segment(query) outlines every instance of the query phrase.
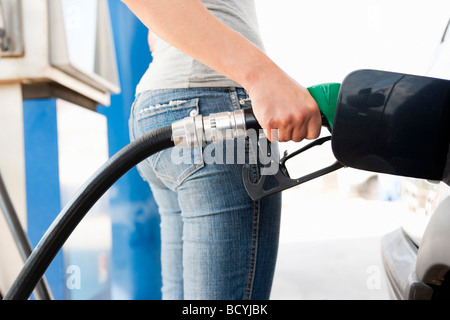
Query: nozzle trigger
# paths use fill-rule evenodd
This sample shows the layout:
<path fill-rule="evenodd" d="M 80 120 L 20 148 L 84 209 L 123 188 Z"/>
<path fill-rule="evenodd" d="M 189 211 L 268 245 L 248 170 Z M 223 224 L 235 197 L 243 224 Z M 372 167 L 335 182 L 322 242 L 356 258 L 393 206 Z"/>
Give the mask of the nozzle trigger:
<path fill-rule="evenodd" d="M 271 160 L 268 164 L 273 165 L 274 162 L 279 163 L 278 168 L 275 173 L 271 174 L 272 180 L 274 179 L 276 183 L 267 184 L 267 179 L 269 175 L 261 175 L 259 179 L 255 183 L 250 180 L 250 164 L 245 164 L 242 171 L 244 186 L 247 192 L 252 199 L 252 200 L 257 201 L 265 197 L 290 188 L 332 172 L 344 166 L 337 161 L 331 165 L 299 178 L 291 178 L 289 173 L 285 165 L 286 161 L 296 156 L 313 147 L 321 145 L 325 142 L 331 140 L 331 136 L 327 137 L 321 138 L 315 140 L 304 147 L 290 154 L 285 153 L 281 160 L 275 159 L 273 153 L 270 153 Z"/>

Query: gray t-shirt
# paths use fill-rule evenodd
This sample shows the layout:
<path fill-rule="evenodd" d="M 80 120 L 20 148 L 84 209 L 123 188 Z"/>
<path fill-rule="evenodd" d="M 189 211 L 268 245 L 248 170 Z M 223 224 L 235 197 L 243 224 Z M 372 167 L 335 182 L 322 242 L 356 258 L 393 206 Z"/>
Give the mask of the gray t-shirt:
<path fill-rule="evenodd" d="M 148 90 L 163 89 L 192 88 L 197 87 L 239 87 L 240 85 L 201 63 L 162 40 L 153 34 L 154 44 L 152 47 L 152 55 L 153 59 L 137 87 L 137 93 Z M 216 17 L 221 21 L 234 30 L 238 32 L 262 50 L 264 50 L 263 44 L 260 36 L 254 0 L 201 0 L 205 7 Z M 241 54 L 239 51 L 234 54 Z"/>

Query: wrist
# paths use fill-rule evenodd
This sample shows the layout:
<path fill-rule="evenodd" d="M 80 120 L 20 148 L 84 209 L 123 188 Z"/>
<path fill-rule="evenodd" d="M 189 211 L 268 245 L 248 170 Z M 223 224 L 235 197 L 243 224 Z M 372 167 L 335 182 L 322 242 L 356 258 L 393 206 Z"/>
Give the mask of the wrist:
<path fill-rule="evenodd" d="M 268 57 L 264 56 L 263 59 L 256 60 L 251 63 L 246 64 L 242 71 L 242 75 L 243 77 L 240 83 L 247 91 L 249 94 L 254 91 L 254 88 L 258 86 L 262 83 L 266 83 L 272 79 L 280 76 L 280 74 L 284 72 L 271 60 Z"/>

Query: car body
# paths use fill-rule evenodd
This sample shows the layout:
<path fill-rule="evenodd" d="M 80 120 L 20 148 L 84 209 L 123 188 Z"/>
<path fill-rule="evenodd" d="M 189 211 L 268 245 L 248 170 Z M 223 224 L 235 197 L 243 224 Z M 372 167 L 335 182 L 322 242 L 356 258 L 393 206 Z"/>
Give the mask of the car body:
<path fill-rule="evenodd" d="M 392 299 L 411 300 L 420 299 L 425 300 L 450 299 L 450 181 L 450 151 L 449 149 L 443 181 L 431 181 L 422 179 L 402 178 L 401 187 L 401 200 L 404 204 L 407 211 L 407 218 L 402 227 L 384 236 L 382 240 L 382 258 Z M 443 35 L 428 75 L 434 77 L 450 79 L 450 20 Z"/>

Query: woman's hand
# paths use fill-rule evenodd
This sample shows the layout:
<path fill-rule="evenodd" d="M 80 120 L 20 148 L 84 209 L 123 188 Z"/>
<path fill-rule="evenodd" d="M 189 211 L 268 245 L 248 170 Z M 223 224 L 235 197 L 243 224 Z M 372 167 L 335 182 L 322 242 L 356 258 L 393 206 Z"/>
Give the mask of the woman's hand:
<path fill-rule="evenodd" d="M 253 81 L 246 87 L 252 102 L 252 107 L 256 118 L 263 129 L 268 139 L 272 141 L 276 140 L 282 142 L 293 140 L 292 141 L 298 142 L 304 139 L 314 139 L 319 136 L 321 128 L 321 116 L 316 102 L 309 93 L 307 89 L 303 87 L 277 67 L 272 71 L 265 70 L 258 74 Z M 275 132 L 277 136 L 273 136 Z"/>

